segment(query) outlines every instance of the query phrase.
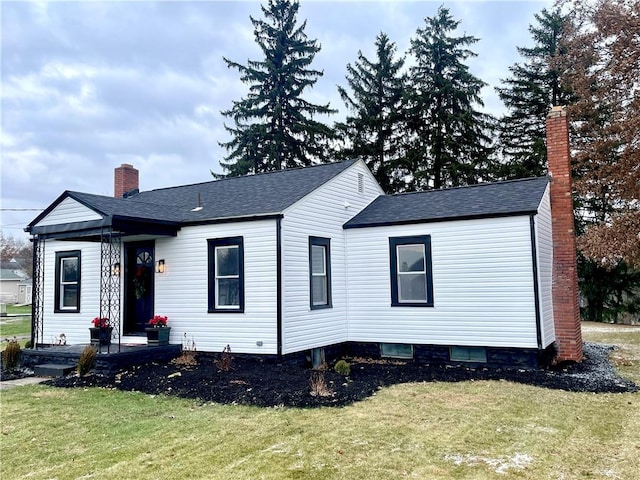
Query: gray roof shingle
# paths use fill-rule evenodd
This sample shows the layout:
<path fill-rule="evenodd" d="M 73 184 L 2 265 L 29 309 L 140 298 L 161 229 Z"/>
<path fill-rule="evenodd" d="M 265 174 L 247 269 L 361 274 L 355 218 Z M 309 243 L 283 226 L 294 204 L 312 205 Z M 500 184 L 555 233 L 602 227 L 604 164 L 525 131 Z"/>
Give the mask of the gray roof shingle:
<path fill-rule="evenodd" d="M 357 228 L 386 225 L 433 222 L 438 221 L 529 214 L 536 212 L 548 183 L 548 177 L 532 178 L 429 191 L 409 193 L 378 197 L 367 207 L 344 225 L 344 228 Z"/>
<path fill-rule="evenodd" d="M 165 188 L 141 192 L 127 198 L 118 198 L 79 192 L 66 192 L 66 194 L 102 215 L 126 219 L 179 224 L 186 224 L 237 218 L 266 216 L 280 214 L 288 207 L 292 205 L 354 164 L 356 160 L 350 160 L 301 168 L 289 169 L 261 174 L 227 178 L 220 180 L 188 185 Z M 29 225 L 34 225 L 50 211 L 54 204 Z M 199 201 L 202 208 L 194 211 Z"/>

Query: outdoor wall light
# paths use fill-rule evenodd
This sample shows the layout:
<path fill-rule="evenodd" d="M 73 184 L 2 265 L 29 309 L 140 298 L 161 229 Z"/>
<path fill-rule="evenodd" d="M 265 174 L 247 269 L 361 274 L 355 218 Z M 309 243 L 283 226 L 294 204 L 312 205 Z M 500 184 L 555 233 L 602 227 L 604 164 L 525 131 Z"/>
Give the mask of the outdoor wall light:
<path fill-rule="evenodd" d="M 161 259 L 156 262 L 156 273 L 165 273 L 165 260 L 163 259 Z"/>
<path fill-rule="evenodd" d="M 112 275 L 115 276 L 120 276 L 120 264 L 121 263 L 117 262 L 112 265 Z"/>

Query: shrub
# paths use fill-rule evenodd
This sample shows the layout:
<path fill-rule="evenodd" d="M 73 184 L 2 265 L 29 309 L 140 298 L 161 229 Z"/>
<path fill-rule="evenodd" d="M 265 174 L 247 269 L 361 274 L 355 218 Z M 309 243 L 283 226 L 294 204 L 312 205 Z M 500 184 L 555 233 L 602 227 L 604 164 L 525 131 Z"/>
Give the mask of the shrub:
<path fill-rule="evenodd" d="M 344 360 L 340 360 L 335 364 L 334 368 L 335 372 L 341 375 L 345 376 L 349 376 L 350 372 L 350 367 L 349 363 Z"/>
<path fill-rule="evenodd" d="M 226 372 L 232 369 L 232 362 L 233 358 L 231 355 L 231 350 L 228 344 L 222 351 L 220 359 L 215 362 L 215 363 L 220 370 Z"/>
<path fill-rule="evenodd" d="M 310 394 L 315 397 L 326 397 L 334 395 L 334 391 L 327 384 L 325 380 L 325 376 L 324 371 L 314 370 L 316 371 L 312 371 L 310 381 Z"/>
<path fill-rule="evenodd" d="M 8 341 L 8 344 L 6 348 L 2 353 L 2 361 L 4 368 L 8 371 L 12 371 L 18 366 L 21 350 L 20 345 L 17 340 L 12 339 Z"/>
<path fill-rule="evenodd" d="M 33 342 L 32 344 L 31 340 L 27 340 L 25 343 L 25 347 L 26 349 L 30 349 L 33 348 Z"/>
<path fill-rule="evenodd" d="M 89 373 L 94 366 L 96 361 L 97 355 L 97 350 L 94 346 L 88 345 L 83 350 L 79 358 L 77 366 L 77 371 L 78 375 L 83 376 Z"/>

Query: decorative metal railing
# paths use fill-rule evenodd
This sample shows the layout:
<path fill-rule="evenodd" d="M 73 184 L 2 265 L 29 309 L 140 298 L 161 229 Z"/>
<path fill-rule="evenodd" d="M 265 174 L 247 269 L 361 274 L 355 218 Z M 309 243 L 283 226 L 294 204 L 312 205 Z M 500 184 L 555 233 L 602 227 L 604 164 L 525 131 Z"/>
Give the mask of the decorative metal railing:
<path fill-rule="evenodd" d="M 33 265 L 32 288 L 32 327 L 31 338 L 32 348 L 37 348 L 39 343 L 43 343 L 43 336 L 44 332 L 43 328 L 44 306 L 44 278 L 45 270 L 44 266 L 45 254 L 45 241 L 36 234 L 33 238 Z"/>
<path fill-rule="evenodd" d="M 121 280 L 124 269 L 121 260 L 121 234 L 110 229 L 103 228 L 101 232 L 100 286 L 100 318 L 109 318 L 113 329 L 112 340 L 114 336 L 117 341 L 118 352 L 120 352 L 122 331 L 121 312 Z M 111 348 L 111 342 L 105 346 L 108 353 Z"/>

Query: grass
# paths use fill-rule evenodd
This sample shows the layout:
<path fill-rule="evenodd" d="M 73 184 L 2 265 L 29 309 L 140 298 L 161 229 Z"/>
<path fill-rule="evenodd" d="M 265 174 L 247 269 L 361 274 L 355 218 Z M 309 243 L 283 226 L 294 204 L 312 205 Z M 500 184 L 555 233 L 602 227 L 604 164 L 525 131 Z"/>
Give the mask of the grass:
<path fill-rule="evenodd" d="M 31 305 L 25 305 L 17 306 L 13 305 L 7 305 L 7 314 L 12 316 L 0 317 L 0 340 L 4 340 L 6 338 L 18 337 L 22 348 L 24 346 L 31 333 Z M 6 347 L 6 343 L 2 342 L 0 345 L 0 350 L 2 350 Z"/>
<path fill-rule="evenodd" d="M 8 304 L 7 306 L 6 304 L 7 314 L 14 315 L 31 315 L 31 305 L 16 305 Z"/>
<path fill-rule="evenodd" d="M 640 394 L 597 394 L 572 393 L 504 382 L 479 381 L 459 383 L 426 383 L 399 385 L 381 390 L 372 398 L 344 408 L 301 409 L 230 406 L 102 389 L 64 390 L 41 386 L 21 387 L 2 392 L 0 459 L 0 478 L 59 479 L 154 479 L 158 478 L 213 479 L 360 479 L 415 478 L 446 479 L 530 479 L 635 478 L 640 468 Z M 626 357 L 625 374 L 637 379 L 640 357 L 633 356 L 640 344 L 640 328 L 619 333 L 589 329 L 585 335 L 588 341 L 604 341 L 615 333 L 627 347 L 618 351 Z"/>

